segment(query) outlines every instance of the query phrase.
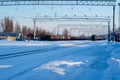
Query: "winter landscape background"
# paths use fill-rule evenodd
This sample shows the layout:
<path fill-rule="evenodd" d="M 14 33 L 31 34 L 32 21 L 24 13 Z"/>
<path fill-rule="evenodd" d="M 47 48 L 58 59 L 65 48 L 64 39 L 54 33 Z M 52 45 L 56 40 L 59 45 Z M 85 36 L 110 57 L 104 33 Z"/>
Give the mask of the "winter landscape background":
<path fill-rule="evenodd" d="M 94 41 L 96 42 L 90 41 L 53 41 L 55 42 L 49 41 L 24 41 L 18 42 L 20 41 L 15 41 L 9 42 L 1 39 L 0 44 L 0 80 L 119 80 L 120 78 L 120 51 L 119 46 L 120 48 L 120 43 L 115 42 L 99 41 Z"/>

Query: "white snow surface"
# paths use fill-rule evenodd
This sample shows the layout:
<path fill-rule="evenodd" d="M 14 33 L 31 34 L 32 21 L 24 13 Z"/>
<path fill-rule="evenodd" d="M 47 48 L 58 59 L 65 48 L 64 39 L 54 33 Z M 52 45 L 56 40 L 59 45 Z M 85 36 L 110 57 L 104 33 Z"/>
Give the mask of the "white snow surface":
<path fill-rule="evenodd" d="M 116 61 L 119 65 L 120 67 L 120 59 L 112 58 L 112 60 Z"/>
<path fill-rule="evenodd" d="M 0 80 L 120 80 L 120 43 L 116 42 L 98 41 L 14 41 L 10 42 L 5 40 L 0 40 Z"/>
<path fill-rule="evenodd" d="M 35 42 L 31 41 L 15 41 L 17 42 L 13 41 L 9 42 L 10 41 L 6 41 L 2 40 L 4 41 L 0 41 L 0 46 L 44 46 L 49 45 L 51 44 L 47 43 L 36 41 Z"/>
<path fill-rule="evenodd" d="M 41 66 L 34 69 L 35 70 L 44 70 L 44 69 L 48 70 L 52 70 L 52 71 L 57 73 L 61 75 L 65 75 L 66 73 L 66 71 L 65 73 L 66 69 L 59 66 L 64 65 L 68 66 L 67 67 L 80 66 L 81 64 L 85 64 L 83 62 L 79 62 L 67 61 L 53 61 L 51 62 L 50 62 Z"/>
<path fill-rule="evenodd" d="M 9 68 L 14 66 L 12 65 L 0 65 L 0 69 L 5 68 Z"/>

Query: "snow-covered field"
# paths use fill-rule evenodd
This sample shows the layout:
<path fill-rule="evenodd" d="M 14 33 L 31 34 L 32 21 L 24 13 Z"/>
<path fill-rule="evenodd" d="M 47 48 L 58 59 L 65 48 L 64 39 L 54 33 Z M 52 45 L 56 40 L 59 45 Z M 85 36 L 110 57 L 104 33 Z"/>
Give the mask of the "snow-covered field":
<path fill-rule="evenodd" d="M 22 42 L 16 41 L 10 42 L 2 40 L 0 42 L 0 80 L 120 80 L 120 43 L 111 42 L 109 43 L 106 41 L 94 41 L 96 42 L 88 41 L 40 41 L 20 41 Z"/>

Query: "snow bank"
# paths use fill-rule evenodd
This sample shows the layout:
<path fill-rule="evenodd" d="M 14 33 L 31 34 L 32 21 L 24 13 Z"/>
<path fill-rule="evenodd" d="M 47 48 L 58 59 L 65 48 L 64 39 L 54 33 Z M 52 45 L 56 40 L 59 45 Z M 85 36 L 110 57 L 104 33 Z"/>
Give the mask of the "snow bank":
<path fill-rule="evenodd" d="M 9 68 L 14 66 L 12 65 L 0 65 L 0 69 L 5 68 Z"/>
<path fill-rule="evenodd" d="M 51 44 L 47 42 L 37 41 L 12 41 L 10 42 L 5 40 L 1 40 L 0 42 L 0 46 L 44 46 L 49 45 Z"/>
<path fill-rule="evenodd" d="M 116 61 L 119 65 L 120 67 L 120 59 L 112 58 L 112 60 Z"/>
<path fill-rule="evenodd" d="M 75 43 L 68 43 L 64 44 L 59 44 L 59 46 L 67 47 L 70 46 L 83 47 L 85 47 L 90 46 L 88 44 L 84 43 L 77 44 Z"/>
<path fill-rule="evenodd" d="M 41 66 L 34 69 L 35 70 L 50 70 L 57 73 L 61 75 L 65 75 L 67 70 L 65 70 L 69 67 L 70 69 L 70 67 L 79 66 L 82 64 L 84 64 L 84 62 L 80 62 L 66 61 L 59 61 L 55 60 L 57 61 L 52 61 L 46 64 L 44 64 Z M 66 67 L 64 68 L 61 66 L 66 65 Z"/>
<path fill-rule="evenodd" d="M 72 43 L 67 43 L 65 44 L 59 44 L 59 46 L 64 46 L 65 47 L 70 46 L 74 46 L 76 44 Z"/>

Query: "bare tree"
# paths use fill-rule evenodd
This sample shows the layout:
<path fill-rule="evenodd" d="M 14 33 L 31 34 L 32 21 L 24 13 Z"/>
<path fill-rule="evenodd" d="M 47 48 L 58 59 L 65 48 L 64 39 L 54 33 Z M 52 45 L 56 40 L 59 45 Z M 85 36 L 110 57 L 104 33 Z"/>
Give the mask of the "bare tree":
<path fill-rule="evenodd" d="M 2 19 L 0 23 L 1 29 L 2 33 L 4 29 L 4 21 Z"/>
<path fill-rule="evenodd" d="M 24 37 L 24 39 L 27 35 L 27 26 L 23 26 L 22 29 L 22 33 Z"/>
<path fill-rule="evenodd" d="M 9 23 L 9 30 L 7 31 L 11 32 L 14 32 L 13 24 L 13 20 L 10 20 Z"/>
<path fill-rule="evenodd" d="M 15 28 L 15 32 L 19 33 L 20 31 L 21 33 L 21 28 L 19 23 L 17 22 L 16 21 Z"/>
<path fill-rule="evenodd" d="M 41 29 L 37 27 L 36 28 L 36 37 L 40 37 L 41 31 Z"/>
<path fill-rule="evenodd" d="M 27 34 L 34 34 L 34 29 L 33 29 L 30 27 L 28 27 L 27 30 Z"/>
<path fill-rule="evenodd" d="M 14 28 L 13 27 L 13 20 L 9 19 L 9 17 L 5 17 L 4 20 L 4 26 L 3 30 L 4 28 L 3 32 L 13 32 Z"/>
<path fill-rule="evenodd" d="M 6 16 L 4 19 L 4 24 L 5 24 L 4 28 L 4 32 L 8 32 L 9 28 L 8 26 L 9 20 L 8 16 L 7 18 Z"/>
<path fill-rule="evenodd" d="M 67 29 L 64 29 L 62 33 L 63 35 L 64 36 L 68 36 L 69 32 Z"/>
<path fill-rule="evenodd" d="M 42 36 L 47 35 L 47 31 L 43 29 L 41 29 L 40 35 Z"/>

